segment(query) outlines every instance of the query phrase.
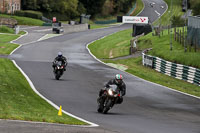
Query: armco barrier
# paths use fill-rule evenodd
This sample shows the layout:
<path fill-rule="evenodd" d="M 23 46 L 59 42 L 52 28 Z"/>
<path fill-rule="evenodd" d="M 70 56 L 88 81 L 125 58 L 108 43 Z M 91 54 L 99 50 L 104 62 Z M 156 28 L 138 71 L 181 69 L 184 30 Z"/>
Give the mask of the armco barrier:
<path fill-rule="evenodd" d="M 195 84 L 200 86 L 200 69 L 199 69 L 192 67 L 187 66 L 180 64 L 173 63 L 162 59 L 157 57 L 151 56 L 146 54 L 150 49 L 143 51 L 142 55 L 143 59 L 143 65 L 146 66 L 150 67 L 155 70 L 162 73 L 166 74 L 166 75 L 174 77 L 181 80 L 187 81 L 187 82 Z"/>

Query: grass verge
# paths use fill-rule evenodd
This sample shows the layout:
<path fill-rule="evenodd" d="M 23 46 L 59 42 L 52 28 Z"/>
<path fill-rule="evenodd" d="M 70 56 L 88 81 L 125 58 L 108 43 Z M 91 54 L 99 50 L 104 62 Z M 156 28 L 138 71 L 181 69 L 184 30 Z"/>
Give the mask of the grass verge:
<path fill-rule="evenodd" d="M 1 37 L 0 42 L 0 55 L 7 55 L 11 53 L 9 52 L 11 52 L 20 45 L 10 43 L 10 41 L 17 39 L 20 35 L 24 34 L 26 32 L 19 32 L 21 33 L 17 35 L 13 34 L 0 34 L 0 39 Z"/>
<path fill-rule="evenodd" d="M 89 45 L 89 49 L 91 49 L 91 51 L 97 58 L 104 59 L 108 59 L 110 58 L 124 56 L 129 54 L 130 40 L 132 37 L 130 36 L 131 34 L 132 29 L 128 29 L 128 30 L 121 31 L 117 33 L 115 33 L 106 37 L 106 38 L 94 42 L 93 45 Z"/>
<path fill-rule="evenodd" d="M 132 12 L 134 13 L 130 15 L 133 16 L 139 15 L 137 14 L 140 13 L 144 7 L 144 5 L 142 1 L 143 0 L 136 0 L 136 8 L 134 12 Z"/>
<path fill-rule="evenodd" d="M 10 119 L 17 120 L 36 121 L 43 122 L 58 123 L 76 125 L 89 125 L 86 123 L 64 114 L 62 116 L 58 116 L 58 110 L 57 110 L 40 97 L 34 92 L 27 81 L 21 73 L 14 65 L 9 59 L 0 58 L 0 92 L 0 119 Z M 8 43 L 12 40 L 15 39 L 20 36 L 18 35 L 4 34 L 0 34 L 0 54 L 8 54 L 15 49 L 19 45 Z"/>
<path fill-rule="evenodd" d="M 6 26 L 1 25 L 0 28 L 0 33 L 7 33 L 14 34 L 15 33 L 14 29 L 10 28 Z"/>
<path fill-rule="evenodd" d="M 200 97 L 200 91 L 199 86 L 180 80 L 174 78 L 160 73 L 152 69 L 143 66 L 142 63 L 142 58 L 140 57 L 136 58 L 132 58 L 120 60 L 114 60 L 108 59 L 109 57 L 110 51 L 113 51 L 113 56 L 112 58 L 124 55 L 128 55 L 128 52 L 119 52 L 123 50 L 123 51 L 127 51 L 129 50 L 130 42 L 131 29 L 127 30 L 116 33 L 97 41 L 89 45 L 89 48 L 94 55 L 98 58 L 100 59 L 105 58 L 109 60 L 101 60 L 107 63 L 122 64 L 128 67 L 129 68 L 125 71 L 132 74 L 149 81 L 162 85 L 190 94 Z M 160 49 L 155 51 L 157 51 L 162 50 L 163 56 L 168 55 L 182 59 L 181 58 L 183 57 L 179 57 L 183 54 L 186 56 L 190 54 L 188 53 L 184 53 L 184 52 L 183 47 L 179 44 L 175 42 L 173 42 L 174 48 L 173 52 L 177 54 L 169 54 L 169 51 L 166 49 L 169 49 L 169 44 L 168 40 L 169 36 L 165 33 L 165 36 L 160 37 L 162 38 L 155 37 L 150 34 L 141 38 L 140 39 L 139 48 L 142 49 L 153 47 L 153 49 Z M 197 63 L 200 58 L 200 57 L 198 57 L 199 58 L 195 58 Z M 188 60 L 189 59 L 193 57 L 188 56 Z M 178 53 L 182 53 L 179 56 Z M 119 41 L 115 41 L 114 38 L 117 40 Z M 121 44 L 120 48 L 118 45 Z M 126 42 L 128 43 L 123 43 Z M 165 45 L 167 46 L 162 46 Z"/>

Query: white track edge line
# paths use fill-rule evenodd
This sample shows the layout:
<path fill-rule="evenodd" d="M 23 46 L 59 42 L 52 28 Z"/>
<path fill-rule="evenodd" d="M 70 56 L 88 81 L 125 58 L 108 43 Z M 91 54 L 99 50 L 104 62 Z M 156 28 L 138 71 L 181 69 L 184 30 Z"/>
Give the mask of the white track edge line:
<path fill-rule="evenodd" d="M 46 101 L 51 105 L 58 110 L 61 108 L 59 107 L 51 101 L 46 98 L 38 92 L 32 82 L 29 78 L 24 72 L 17 64 L 13 59 L 12 61 L 14 64 L 20 71 L 24 76 L 28 82 L 34 92 Z M 86 123 L 91 124 L 87 126 L 88 125 L 74 125 L 72 126 L 83 127 L 95 127 L 100 126 L 96 124 L 83 119 L 74 115 L 63 110 L 62 111 L 62 112 L 68 115 L 77 119 Z"/>

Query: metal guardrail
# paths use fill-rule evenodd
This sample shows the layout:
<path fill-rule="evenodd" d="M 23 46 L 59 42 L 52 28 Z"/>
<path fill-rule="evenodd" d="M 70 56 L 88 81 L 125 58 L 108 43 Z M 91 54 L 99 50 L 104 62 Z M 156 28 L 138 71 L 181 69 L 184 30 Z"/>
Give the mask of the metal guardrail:
<path fill-rule="evenodd" d="M 173 63 L 157 57 L 151 56 L 146 54 L 150 49 L 149 49 L 142 52 L 143 64 L 145 66 L 151 67 L 153 69 L 166 75 L 182 80 L 186 81 L 190 83 L 196 84 L 196 85 L 200 86 L 200 69 L 195 68 L 193 67 L 187 66 L 180 64 Z"/>

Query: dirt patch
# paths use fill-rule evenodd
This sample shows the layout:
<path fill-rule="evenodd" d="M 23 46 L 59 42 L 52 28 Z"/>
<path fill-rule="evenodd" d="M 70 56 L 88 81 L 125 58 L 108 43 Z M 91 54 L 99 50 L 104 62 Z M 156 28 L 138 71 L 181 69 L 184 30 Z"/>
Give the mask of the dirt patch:
<path fill-rule="evenodd" d="M 5 48 L 5 46 L 0 46 L 0 48 Z"/>
<path fill-rule="evenodd" d="M 115 45 L 118 46 L 119 46 L 126 43 L 127 41 L 128 40 L 121 42 Z"/>
<path fill-rule="evenodd" d="M 117 64 L 119 65 L 127 69 L 128 69 L 128 66 L 127 66 L 123 64 Z"/>
<path fill-rule="evenodd" d="M 109 58 L 113 58 L 112 51 L 112 49 L 109 54 Z"/>

